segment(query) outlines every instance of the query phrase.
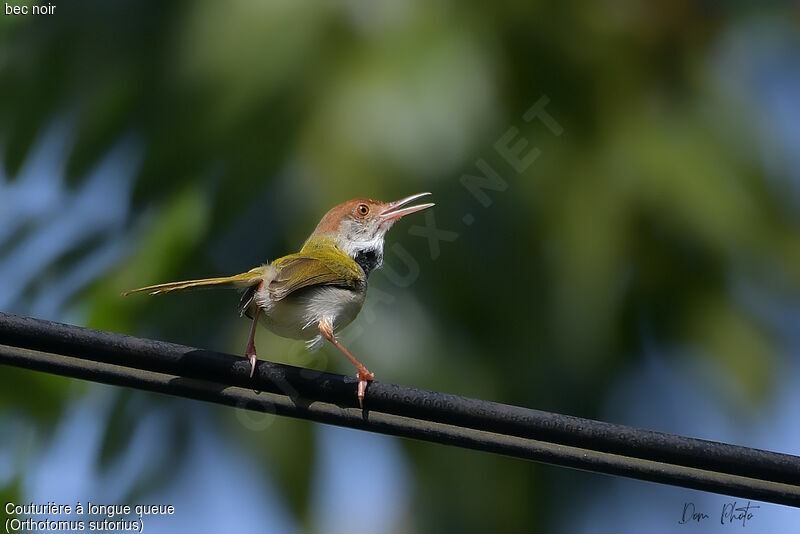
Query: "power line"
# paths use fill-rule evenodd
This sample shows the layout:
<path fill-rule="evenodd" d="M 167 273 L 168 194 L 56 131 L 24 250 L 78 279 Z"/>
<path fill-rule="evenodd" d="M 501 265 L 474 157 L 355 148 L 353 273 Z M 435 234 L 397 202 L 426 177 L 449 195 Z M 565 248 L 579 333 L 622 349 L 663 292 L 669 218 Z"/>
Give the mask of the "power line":
<path fill-rule="evenodd" d="M 622 476 L 800 507 L 800 457 L 721 443 L 685 437 L 378 382 L 369 384 L 364 412 L 357 407 L 354 378 L 262 361 L 258 364 L 254 378 L 249 378 L 249 363 L 241 357 L 152 340 L 121 335 L 0 313 L 0 363 L 7 365 L 222 404 L 246 409 L 490 452 L 595 472 Z"/>

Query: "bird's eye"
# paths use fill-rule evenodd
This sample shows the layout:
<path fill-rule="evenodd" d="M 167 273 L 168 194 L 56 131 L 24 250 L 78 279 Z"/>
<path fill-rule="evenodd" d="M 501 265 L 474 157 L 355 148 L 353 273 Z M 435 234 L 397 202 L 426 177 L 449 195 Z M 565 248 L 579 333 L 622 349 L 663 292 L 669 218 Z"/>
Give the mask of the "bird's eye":
<path fill-rule="evenodd" d="M 363 203 L 358 205 L 357 210 L 358 214 L 362 216 L 364 216 L 368 215 L 369 211 L 369 206 Z"/>

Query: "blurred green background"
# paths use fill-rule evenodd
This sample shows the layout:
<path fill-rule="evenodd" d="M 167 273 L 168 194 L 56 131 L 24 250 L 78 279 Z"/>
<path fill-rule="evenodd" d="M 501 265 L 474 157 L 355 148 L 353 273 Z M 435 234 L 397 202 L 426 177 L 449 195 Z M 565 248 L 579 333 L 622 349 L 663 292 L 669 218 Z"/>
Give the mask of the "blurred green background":
<path fill-rule="evenodd" d="M 800 13 L 794 5 L 699 1 L 513 2 L 304 2 L 237 0 L 229 2 L 76 1 L 58 4 L 54 16 L 0 16 L 0 310 L 240 354 L 250 325 L 236 314 L 237 295 L 226 291 L 121 300 L 119 291 L 156 282 L 236 273 L 297 249 L 327 208 L 355 195 L 392 200 L 421 190 L 434 193 L 434 218 L 410 217 L 389 234 L 385 269 L 372 275 L 367 307 L 342 337 L 380 380 L 798 454 L 800 403 L 793 387 L 800 375 Z M 147 525 L 157 531 L 221 529 L 332 532 L 593 531 L 640 531 L 643 519 L 592 521 L 611 506 L 656 510 L 658 525 L 673 526 L 683 501 L 714 496 L 574 472 L 462 450 L 379 437 L 4 368 L 0 374 L 0 494 L 16 502 L 48 499 L 177 502 L 179 517 Z M 262 329 L 256 338 L 261 358 L 351 374 L 349 364 L 330 348 L 308 355 L 299 343 L 276 338 Z M 496 147 L 515 144 L 539 156 L 516 170 Z M 504 187 L 469 190 L 486 163 L 500 176 Z M 799 519 L 774 509 L 755 528 L 779 528 Z M 560 128 L 522 116 L 538 101 Z"/>

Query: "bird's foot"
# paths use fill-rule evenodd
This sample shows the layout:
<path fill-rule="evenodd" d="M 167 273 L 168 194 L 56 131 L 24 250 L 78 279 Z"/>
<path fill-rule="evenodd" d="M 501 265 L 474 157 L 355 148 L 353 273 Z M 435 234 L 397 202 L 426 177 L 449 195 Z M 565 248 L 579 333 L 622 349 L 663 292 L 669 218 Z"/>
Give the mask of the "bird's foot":
<path fill-rule="evenodd" d="M 245 352 L 245 357 L 247 357 L 251 365 L 250 378 L 254 377 L 255 366 L 256 368 L 257 356 L 256 351 L 254 346 L 248 346 Z"/>
<path fill-rule="evenodd" d="M 245 351 L 245 357 L 248 358 L 251 365 L 250 378 L 254 377 L 255 366 L 256 368 L 257 357 L 255 343 L 255 334 L 261 309 L 257 306 L 254 314 L 249 336 Z"/>
<path fill-rule="evenodd" d="M 374 379 L 374 373 L 370 372 L 364 367 L 358 371 L 356 378 L 357 378 L 358 382 L 357 396 L 359 401 L 359 406 L 363 409 L 363 402 L 368 382 L 372 382 Z"/>

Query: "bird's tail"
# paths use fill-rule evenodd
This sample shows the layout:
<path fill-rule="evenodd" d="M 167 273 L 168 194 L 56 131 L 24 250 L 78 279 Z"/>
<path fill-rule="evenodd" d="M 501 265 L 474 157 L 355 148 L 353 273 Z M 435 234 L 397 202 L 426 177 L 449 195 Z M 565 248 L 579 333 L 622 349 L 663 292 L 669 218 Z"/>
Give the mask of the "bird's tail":
<path fill-rule="evenodd" d="M 178 291 L 215 287 L 222 288 L 243 288 L 252 286 L 258 284 L 263 278 L 265 271 L 265 266 L 261 266 L 246 272 L 232 276 L 194 280 L 181 281 L 154 285 L 131 290 L 123 292 L 121 296 L 126 296 L 138 293 L 147 293 L 153 295 Z"/>

